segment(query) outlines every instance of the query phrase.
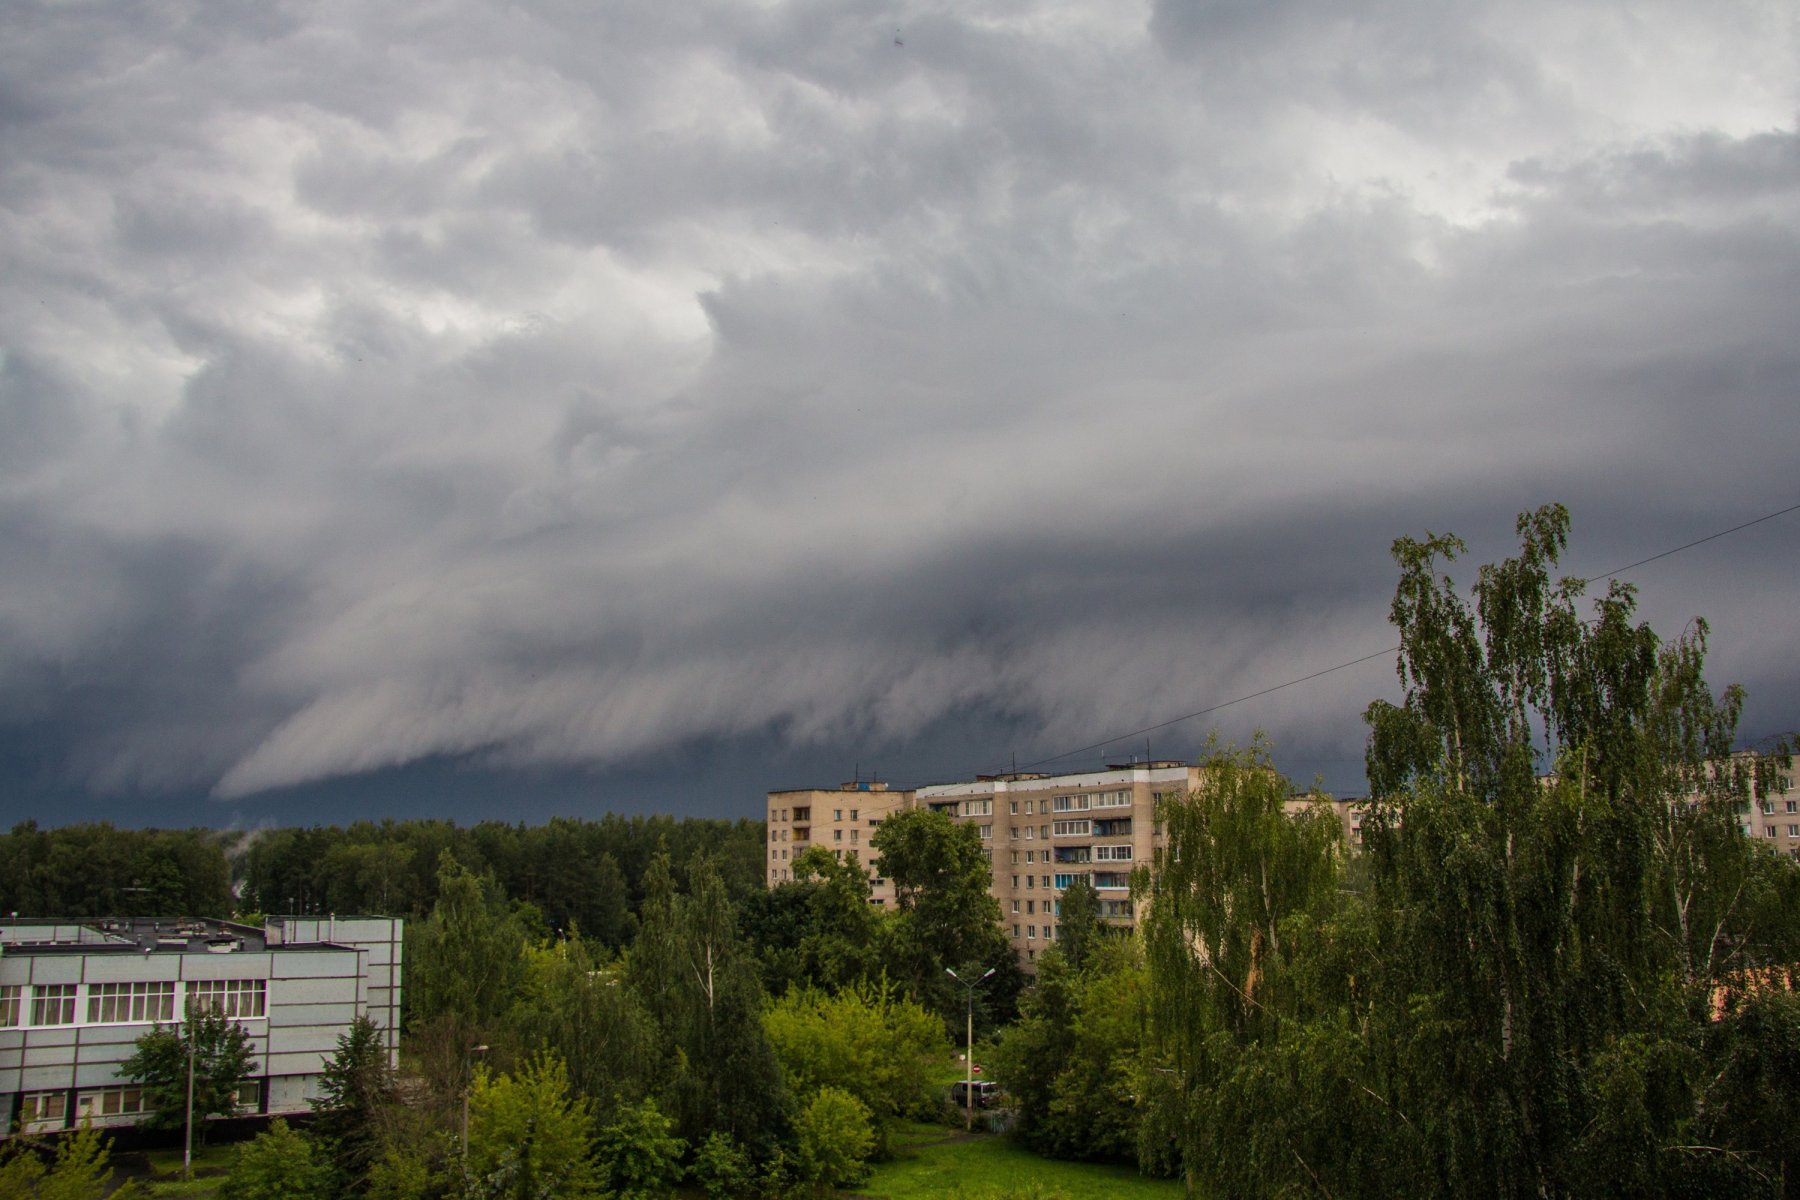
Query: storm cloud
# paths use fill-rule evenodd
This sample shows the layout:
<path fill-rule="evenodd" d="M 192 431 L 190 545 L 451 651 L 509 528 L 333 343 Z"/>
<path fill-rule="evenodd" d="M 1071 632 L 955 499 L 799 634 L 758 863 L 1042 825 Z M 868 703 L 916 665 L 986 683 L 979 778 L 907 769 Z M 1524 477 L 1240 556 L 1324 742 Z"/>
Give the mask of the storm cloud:
<path fill-rule="evenodd" d="M 1047 757 L 1390 646 L 1391 538 L 1454 528 L 1481 558 L 1506 552 L 1514 513 L 1556 499 L 1576 515 L 1568 570 L 1598 573 L 1795 502 L 1800 425 L 1800 145 L 1792 10 L 1785 3 L 1081 3 L 69 4 L 20 0 L 0 14 L 0 709 L 7 771 L 117 801 L 122 819 L 155 820 L 158 798 L 200 790 L 230 800 L 445 760 L 505 771 L 634 772 L 697 747 L 729 744 L 764 762 L 882 759 L 897 776 L 959 769 L 975 729 L 998 761 Z M 1795 514 L 1642 569 L 1645 613 L 1669 634 L 1697 613 L 1712 620 L 1714 676 L 1749 685 L 1748 735 L 1796 726 Z M 1362 704 L 1394 683 L 1380 662 L 1216 714 L 1228 734 L 1268 728 L 1301 774 L 1357 788 Z M 752 812 L 769 779 L 749 769 L 704 809 Z M 1157 735 L 1159 754 L 1191 751 L 1206 722 Z"/>

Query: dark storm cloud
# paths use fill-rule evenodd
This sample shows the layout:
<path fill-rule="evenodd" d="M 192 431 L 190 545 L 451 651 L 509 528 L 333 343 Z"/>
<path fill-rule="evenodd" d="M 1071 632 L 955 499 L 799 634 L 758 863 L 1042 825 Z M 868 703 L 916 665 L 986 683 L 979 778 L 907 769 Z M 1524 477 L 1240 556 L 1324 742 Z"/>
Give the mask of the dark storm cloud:
<path fill-rule="evenodd" d="M 1387 545 L 1396 534 L 1456 528 L 1481 558 L 1505 552 L 1513 513 L 1555 498 L 1575 509 L 1577 567 L 1615 566 L 1791 501 L 1800 188 L 1782 7 L 1447 6 L 1375 0 L 1358 5 L 668 5 L 12 6 L 0 22 L 0 721 L 55 779 L 105 795 L 296 795 L 337 777 L 394 780 L 456 762 L 501 774 L 593 769 L 635 779 L 677 751 L 715 763 L 884 758 L 890 776 L 964 769 L 971 751 L 1034 758 L 1212 705 L 1389 645 Z M 1778 725 L 1796 690 L 1779 527 L 1641 581 L 1659 623 L 1714 614 L 1714 660 L 1770 698 L 1751 721 Z M 1362 703 L 1393 684 L 1378 662 L 1214 715 L 1230 735 L 1271 728 L 1301 773 L 1354 787 Z M 1192 749 L 1205 722 L 1157 736 L 1159 754 Z M 796 780 L 733 779 L 747 793 Z"/>

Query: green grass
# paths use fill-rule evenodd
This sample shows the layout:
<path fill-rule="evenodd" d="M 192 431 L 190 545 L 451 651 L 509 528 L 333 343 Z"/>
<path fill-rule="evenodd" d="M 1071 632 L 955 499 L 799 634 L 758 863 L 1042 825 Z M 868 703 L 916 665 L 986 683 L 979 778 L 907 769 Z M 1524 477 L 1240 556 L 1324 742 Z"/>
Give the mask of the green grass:
<path fill-rule="evenodd" d="M 894 1130 L 894 1159 L 877 1165 L 869 1180 L 851 1194 L 873 1200 L 912 1200 L 930 1197 L 960 1197 L 972 1200 L 1001 1195 L 1065 1200 L 1177 1200 L 1184 1194 L 1179 1182 L 1144 1178 L 1130 1168 L 1055 1161 L 1038 1157 L 1006 1137 L 977 1134 L 971 1138 L 959 1129 L 910 1123 Z"/>
<path fill-rule="evenodd" d="M 222 1144 L 196 1147 L 193 1160 L 194 1177 L 190 1182 L 182 1180 L 182 1151 L 179 1147 L 154 1149 L 134 1155 L 119 1156 L 114 1166 L 120 1169 L 117 1178 L 132 1178 L 138 1180 L 142 1195 L 155 1200 L 208 1200 L 215 1196 L 235 1158 L 236 1145 Z M 131 1169 L 147 1163 L 148 1171 Z"/>

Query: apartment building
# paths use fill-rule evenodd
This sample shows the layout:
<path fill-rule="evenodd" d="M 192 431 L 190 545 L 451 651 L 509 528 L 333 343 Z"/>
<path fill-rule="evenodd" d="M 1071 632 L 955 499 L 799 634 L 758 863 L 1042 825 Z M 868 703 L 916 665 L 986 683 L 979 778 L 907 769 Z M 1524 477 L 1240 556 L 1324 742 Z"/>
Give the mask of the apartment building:
<path fill-rule="evenodd" d="M 118 921 L 83 924 L 45 920 L 0 920 L 0 1135 L 51 1132 L 88 1121 L 97 1126 L 131 1125 L 147 1115 L 141 1090 L 117 1073 L 139 1037 L 158 1024 L 174 1024 L 192 1007 L 215 1009 L 238 1021 L 250 1036 L 256 1073 L 239 1091 L 240 1107 L 251 1114 L 307 1113 L 325 1063 L 356 1016 L 368 1016 L 383 1032 L 392 1064 L 397 1062 L 401 1008 L 402 920 L 361 917 L 273 917 L 261 928 L 220 921 Z"/>
<path fill-rule="evenodd" d="M 1785 789 L 1770 791 L 1751 802 L 1740 823 L 1743 832 L 1775 852 L 1800 860 L 1800 787 L 1790 778 Z"/>
<path fill-rule="evenodd" d="M 871 882 L 871 903 L 889 907 L 893 902 L 893 885 L 875 873 L 869 840 L 887 816 L 912 806 L 913 791 L 891 790 L 885 782 L 857 781 L 831 789 L 804 788 L 773 791 L 767 794 L 768 868 L 767 878 L 770 888 L 792 879 L 792 860 L 811 846 L 822 846 L 841 860 L 852 854 L 863 865 Z"/>
<path fill-rule="evenodd" d="M 1060 775 L 1017 773 L 979 776 L 971 781 L 923 787 L 916 791 L 914 803 L 976 826 L 993 869 L 992 892 L 1000 904 L 1003 925 L 1022 962 L 1028 966 L 1056 938 L 1061 894 L 1078 879 L 1086 877 L 1099 897 L 1102 919 L 1109 924 L 1130 928 L 1136 917 L 1129 889 L 1132 869 L 1149 863 L 1164 840 L 1155 814 L 1158 801 L 1196 788 L 1201 769 L 1175 759 L 1108 765 L 1101 771 Z"/>

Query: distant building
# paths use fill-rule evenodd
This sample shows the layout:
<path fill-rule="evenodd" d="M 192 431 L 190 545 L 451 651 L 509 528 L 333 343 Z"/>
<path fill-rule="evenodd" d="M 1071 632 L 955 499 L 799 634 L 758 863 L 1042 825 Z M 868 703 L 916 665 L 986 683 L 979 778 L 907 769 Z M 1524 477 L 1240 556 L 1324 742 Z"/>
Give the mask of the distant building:
<path fill-rule="evenodd" d="M 249 1032 L 256 1072 L 239 1091 L 239 1105 L 250 1114 L 307 1113 L 325 1063 L 356 1016 L 367 1016 L 382 1030 L 391 1062 L 397 1066 L 402 987 L 402 920 L 364 917 L 273 917 L 261 928 L 218 921 L 121 921 L 84 924 L 46 920 L 0 920 L 0 1136 L 55 1131 L 90 1121 L 96 1126 L 132 1125 L 147 1114 L 141 1090 L 117 1073 L 139 1037 L 156 1025 L 177 1023 L 191 1006 L 223 1011 Z"/>
<path fill-rule="evenodd" d="M 912 806 L 913 791 L 891 791 L 886 783 L 858 781 L 830 789 L 804 788 L 768 792 L 768 883 L 770 887 L 792 880 L 792 860 L 814 845 L 832 851 L 839 860 L 853 853 L 871 880 L 871 903 L 891 907 L 894 895 L 891 883 L 875 874 L 869 840 L 888 815 Z"/>
<path fill-rule="evenodd" d="M 1120 928 L 1134 927 L 1137 915 L 1128 889 L 1133 868 L 1150 864 L 1164 842 L 1156 805 L 1198 788 L 1202 769 L 1177 759 L 1113 764 L 1100 771 L 1065 774 L 1019 773 L 981 775 L 969 781 L 895 791 L 880 783 L 848 783 L 833 789 L 787 789 L 768 793 L 769 887 L 792 880 L 791 860 L 810 846 L 823 846 L 841 859 L 855 852 L 873 882 L 872 904 L 892 906 L 893 885 L 876 874 L 869 839 L 887 816 L 911 808 L 929 808 L 976 827 L 991 868 L 991 892 L 1000 904 L 1002 925 L 1020 959 L 1027 967 L 1058 935 L 1061 893 L 1082 876 L 1097 890 L 1103 923 Z M 1360 845 L 1364 800 L 1331 801 L 1350 845 Z M 1291 813 L 1312 802 L 1302 795 L 1286 804 Z"/>

